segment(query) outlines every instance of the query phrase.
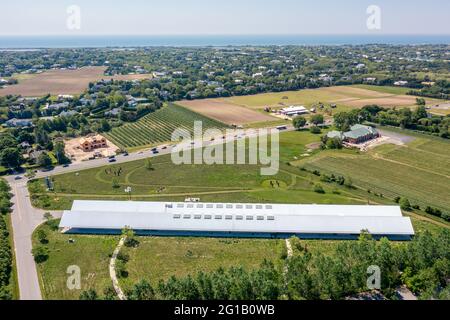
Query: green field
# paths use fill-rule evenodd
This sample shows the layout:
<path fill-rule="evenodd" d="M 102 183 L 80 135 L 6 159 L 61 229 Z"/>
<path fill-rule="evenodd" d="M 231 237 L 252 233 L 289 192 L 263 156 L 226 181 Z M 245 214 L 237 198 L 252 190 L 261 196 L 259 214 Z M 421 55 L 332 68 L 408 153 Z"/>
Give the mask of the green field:
<path fill-rule="evenodd" d="M 45 262 L 37 264 L 41 289 L 44 299 L 55 300 L 78 299 L 80 294 L 80 290 L 69 290 L 67 287 L 67 281 L 68 277 L 67 270 L 68 266 L 76 266 L 80 267 L 81 273 L 81 287 L 83 291 L 91 288 L 96 290 L 101 294 L 105 288 L 111 285 L 108 267 L 110 258 L 119 240 L 119 237 L 109 236 L 90 236 L 66 235 L 62 234 L 58 231 L 53 231 L 45 224 L 37 228 L 46 232 L 48 239 L 48 244 L 44 245 L 49 249 L 49 259 Z M 33 246 L 36 247 L 39 243 L 37 236 L 36 231 L 33 236 Z M 74 243 L 69 243 L 69 238 L 73 239 Z"/>
<path fill-rule="evenodd" d="M 352 86 L 324 87 L 315 89 L 304 89 L 296 91 L 291 91 L 261 94 L 246 96 L 231 97 L 223 100 L 228 102 L 252 108 L 262 108 L 265 106 L 275 106 L 299 104 L 310 107 L 314 104 L 323 103 L 337 103 L 338 107 L 344 108 L 348 108 L 347 102 L 362 99 L 374 99 L 386 97 L 393 97 L 406 94 L 409 90 L 401 87 L 380 86 L 366 85 L 354 85 Z"/>
<path fill-rule="evenodd" d="M 320 135 L 314 135 L 308 132 L 285 132 L 280 137 L 280 169 L 277 175 L 267 177 L 260 174 L 261 165 L 173 165 L 169 155 L 162 156 L 152 159 L 152 170 L 147 169 L 145 160 L 113 165 L 72 173 L 54 176 L 54 192 L 46 193 L 43 179 L 30 183 L 29 187 L 34 205 L 46 209 L 70 209 L 72 199 L 128 199 L 128 195 L 123 191 L 126 186 L 132 186 L 132 199 L 137 200 L 159 200 L 163 201 L 176 200 L 182 200 L 191 196 L 200 197 L 203 201 L 258 202 L 323 203 L 364 203 L 368 200 L 365 194 L 350 193 L 341 186 L 333 185 L 323 185 L 328 194 L 322 195 L 313 191 L 315 183 L 319 183 L 318 178 L 286 164 L 293 161 L 319 153 L 318 149 L 310 149 L 311 144 L 316 145 L 320 142 Z M 269 180 L 279 180 L 280 188 L 274 189 L 270 186 Z M 113 181 L 119 185 L 114 188 Z M 115 174 L 121 169 L 120 176 Z"/>
<path fill-rule="evenodd" d="M 322 172 L 343 175 L 352 177 L 355 184 L 364 189 L 379 193 L 392 199 L 397 196 L 406 197 L 413 203 L 422 206 L 429 206 L 436 207 L 446 212 L 450 212 L 450 144 L 447 140 L 427 138 L 423 135 L 406 146 L 383 145 L 365 154 L 351 154 L 340 152 L 325 152 L 314 158 L 295 162 L 299 166 L 303 166 L 311 170 L 318 170 Z"/>
<path fill-rule="evenodd" d="M 126 264 L 127 277 L 120 279 L 121 285 L 125 290 L 144 278 L 156 286 L 159 280 L 166 280 L 174 275 L 180 277 L 195 273 L 199 271 L 208 272 L 214 271 L 221 267 L 226 269 L 233 266 L 242 266 L 246 268 L 257 268 L 265 259 L 276 262 L 281 259 L 282 248 L 285 244 L 283 240 L 236 239 L 192 238 L 139 237 L 140 245 L 136 248 L 128 248 L 124 247 L 122 252 L 131 257 Z"/>
<path fill-rule="evenodd" d="M 147 115 L 143 117 L 136 122 L 132 123 L 128 123 L 120 127 L 114 129 L 105 136 L 120 147 L 125 149 L 130 148 L 155 145 L 171 141 L 171 136 L 175 129 L 180 128 L 188 130 L 192 134 L 195 121 L 201 121 L 204 130 L 215 128 L 225 128 L 226 125 L 215 120 L 207 118 L 203 116 L 176 105 L 171 104 L 153 113 Z"/>

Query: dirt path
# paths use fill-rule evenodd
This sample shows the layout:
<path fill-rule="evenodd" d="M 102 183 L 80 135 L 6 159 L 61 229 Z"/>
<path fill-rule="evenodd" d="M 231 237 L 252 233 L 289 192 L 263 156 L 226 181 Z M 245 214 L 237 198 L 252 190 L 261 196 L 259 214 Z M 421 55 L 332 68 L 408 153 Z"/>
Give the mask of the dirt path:
<path fill-rule="evenodd" d="M 126 296 L 120 286 L 115 269 L 117 257 L 126 240 L 126 236 L 122 237 L 118 245 L 114 251 L 110 261 L 109 267 L 109 271 L 110 275 L 113 285 L 115 291 L 116 291 L 117 295 L 120 300 L 127 300 Z"/>

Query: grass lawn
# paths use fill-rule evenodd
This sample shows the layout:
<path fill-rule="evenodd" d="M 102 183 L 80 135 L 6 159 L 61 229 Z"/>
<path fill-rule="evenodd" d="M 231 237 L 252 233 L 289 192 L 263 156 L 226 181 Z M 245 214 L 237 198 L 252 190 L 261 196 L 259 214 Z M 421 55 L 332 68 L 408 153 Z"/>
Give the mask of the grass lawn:
<path fill-rule="evenodd" d="M 53 231 L 46 225 L 42 225 L 38 229 L 44 230 L 47 234 L 49 242 L 45 245 L 49 251 L 49 257 L 47 261 L 37 265 L 39 273 L 39 278 L 41 289 L 44 299 L 78 299 L 82 290 L 94 289 L 101 295 L 104 289 L 111 285 L 108 268 L 110 257 L 118 243 L 120 237 L 108 236 L 90 236 L 66 235 L 62 234 L 57 231 Z M 81 290 L 69 290 L 66 285 L 68 276 L 67 272 L 67 268 L 74 265 L 80 267 L 81 273 Z M 33 236 L 33 246 L 40 244 L 37 238 L 36 231 Z M 73 239 L 75 243 L 69 243 L 69 239 Z"/>
<path fill-rule="evenodd" d="M 181 237 L 177 238 L 161 237 L 138 237 L 140 244 L 137 248 L 124 248 L 123 252 L 131 257 L 125 266 L 129 277 L 120 279 L 121 284 L 125 290 L 140 280 L 146 279 L 156 286 L 159 280 L 166 280 L 173 275 L 179 277 L 195 273 L 199 271 L 208 272 L 214 271 L 221 267 L 226 268 L 234 266 L 242 266 L 246 268 L 256 268 L 262 263 L 264 259 L 276 262 L 281 259 L 282 248 L 285 244 L 283 240 L 247 239 L 222 239 Z"/>

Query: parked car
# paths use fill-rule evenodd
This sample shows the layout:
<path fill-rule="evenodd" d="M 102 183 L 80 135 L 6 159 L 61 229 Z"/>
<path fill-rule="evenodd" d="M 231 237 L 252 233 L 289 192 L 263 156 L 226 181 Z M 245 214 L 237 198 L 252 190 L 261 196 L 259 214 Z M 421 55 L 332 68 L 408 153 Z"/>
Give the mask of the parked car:
<path fill-rule="evenodd" d="M 114 158 L 111 159 L 109 159 L 108 162 L 111 163 L 118 161 Z"/>

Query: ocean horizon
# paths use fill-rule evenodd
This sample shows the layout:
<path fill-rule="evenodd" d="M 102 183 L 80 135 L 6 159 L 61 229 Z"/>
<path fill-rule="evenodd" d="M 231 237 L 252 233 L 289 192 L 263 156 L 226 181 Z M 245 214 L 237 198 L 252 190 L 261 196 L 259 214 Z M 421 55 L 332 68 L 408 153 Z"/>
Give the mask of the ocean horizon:
<path fill-rule="evenodd" d="M 139 36 L 135 35 L 83 36 L 79 35 L 67 36 L 0 36 L 0 49 L 28 49 L 61 48 L 100 48 L 113 47 L 117 48 L 134 47 L 205 47 L 210 46 L 214 47 L 235 46 L 272 46 L 295 45 L 313 46 L 318 45 L 360 45 L 373 44 L 406 45 L 437 44 L 446 45 L 450 44 L 450 34 L 448 35 L 159 35 Z"/>

